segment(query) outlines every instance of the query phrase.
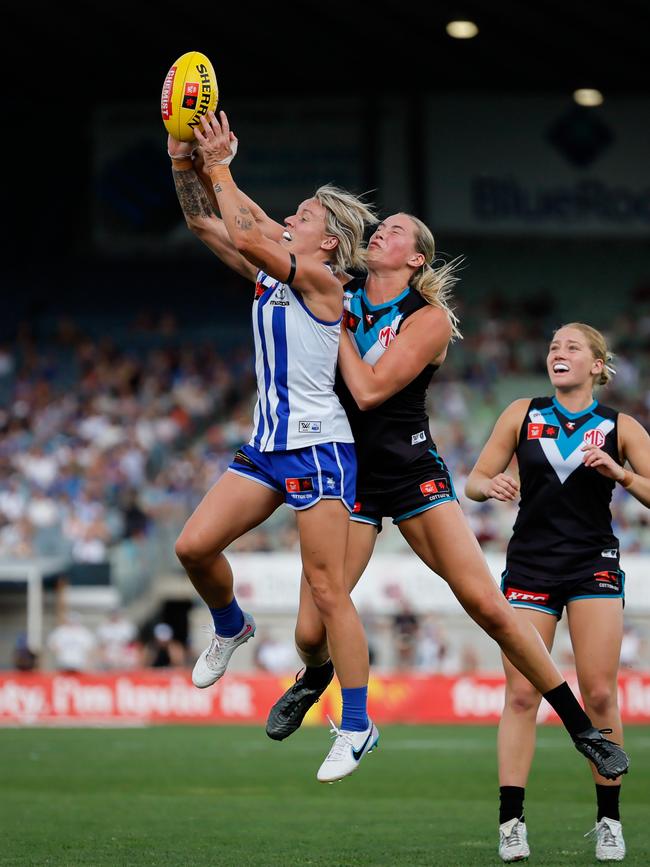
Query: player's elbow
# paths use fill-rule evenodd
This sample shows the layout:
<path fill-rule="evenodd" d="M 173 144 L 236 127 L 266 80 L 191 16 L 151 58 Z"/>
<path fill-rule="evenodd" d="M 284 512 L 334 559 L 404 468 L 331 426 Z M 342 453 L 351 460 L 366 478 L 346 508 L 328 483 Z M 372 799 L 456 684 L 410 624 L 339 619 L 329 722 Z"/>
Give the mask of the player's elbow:
<path fill-rule="evenodd" d="M 355 400 L 359 409 L 364 412 L 375 408 L 381 404 L 385 399 L 382 395 L 369 389 L 368 391 L 360 392 L 355 395 Z"/>
<path fill-rule="evenodd" d="M 469 499 L 478 502 L 482 502 L 487 499 L 480 489 L 477 478 L 470 473 L 467 479 L 464 489 L 465 496 Z"/>

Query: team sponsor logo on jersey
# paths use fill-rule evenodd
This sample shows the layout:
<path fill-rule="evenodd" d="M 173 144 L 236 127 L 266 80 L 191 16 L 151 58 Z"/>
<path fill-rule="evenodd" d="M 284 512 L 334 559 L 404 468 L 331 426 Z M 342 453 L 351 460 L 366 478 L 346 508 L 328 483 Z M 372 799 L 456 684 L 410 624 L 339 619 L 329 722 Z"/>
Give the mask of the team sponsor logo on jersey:
<path fill-rule="evenodd" d="M 370 313 L 366 313 L 365 318 L 368 325 L 372 326 L 374 322 L 374 314 Z"/>
<path fill-rule="evenodd" d="M 287 288 L 285 285 L 281 285 L 274 293 L 270 302 L 272 306 L 288 307 L 290 302 L 287 299 Z"/>
<path fill-rule="evenodd" d="M 605 570 L 605 571 L 594 572 L 594 577 L 597 581 L 600 588 L 604 589 L 619 590 L 619 573 L 613 571 Z"/>
<path fill-rule="evenodd" d="M 326 481 L 326 485 L 329 490 L 333 490 L 334 489 L 336 484 L 334 478 L 330 476 L 331 477 L 327 477 Z"/>
<path fill-rule="evenodd" d="M 534 422 L 528 424 L 527 440 L 547 438 L 558 439 L 560 427 L 554 425 L 550 425 L 543 423 Z"/>
<path fill-rule="evenodd" d="M 265 288 L 263 284 L 261 282 L 257 282 L 255 288 L 255 292 L 254 299 L 256 300 L 260 298 L 264 293 L 265 292 Z"/>
<path fill-rule="evenodd" d="M 182 103 L 182 107 L 188 109 L 195 109 L 199 93 L 199 83 L 187 82 L 186 81 Z"/>
<path fill-rule="evenodd" d="M 514 601 L 541 603 L 547 602 L 550 598 L 548 593 L 537 592 L 518 589 L 513 587 L 509 587 L 506 592 L 506 599 Z"/>
<path fill-rule="evenodd" d="M 360 318 L 350 311 L 345 311 L 345 326 L 347 330 L 353 333 L 356 333 L 358 326 L 360 322 Z"/>
<path fill-rule="evenodd" d="M 440 478 L 427 481 L 419 485 L 422 495 L 431 499 L 435 497 L 446 496 L 449 494 L 449 484 L 446 478 Z"/>
<path fill-rule="evenodd" d="M 585 444 L 595 446 L 598 448 L 602 448 L 606 438 L 603 432 L 597 429 L 594 429 L 585 431 L 583 439 Z"/>
<path fill-rule="evenodd" d="M 618 549 L 614 548 L 606 549 L 601 551 L 601 557 L 606 558 L 617 559 L 618 555 Z"/>
<path fill-rule="evenodd" d="M 426 436 L 425 431 L 421 431 L 416 434 L 412 435 L 411 440 L 411 445 L 415 445 L 426 440 Z"/>
<path fill-rule="evenodd" d="M 392 341 L 396 336 L 394 329 L 390 326 L 384 326 L 380 331 L 378 337 L 380 344 L 386 349 Z"/>
<path fill-rule="evenodd" d="M 320 433 L 322 425 L 321 421 L 304 421 L 302 420 L 298 422 L 298 433 Z"/>
<path fill-rule="evenodd" d="M 575 422 L 571 421 L 565 421 L 565 426 L 568 430 L 572 431 L 574 430 L 576 426 Z"/>
<path fill-rule="evenodd" d="M 314 486 L 312 478 L 308 477 L 303 477 L 301 478 L 285 478 L 285 485 L 287 492 L 294 494 L 305 492 L 310 492 L 314 490 Z"/>

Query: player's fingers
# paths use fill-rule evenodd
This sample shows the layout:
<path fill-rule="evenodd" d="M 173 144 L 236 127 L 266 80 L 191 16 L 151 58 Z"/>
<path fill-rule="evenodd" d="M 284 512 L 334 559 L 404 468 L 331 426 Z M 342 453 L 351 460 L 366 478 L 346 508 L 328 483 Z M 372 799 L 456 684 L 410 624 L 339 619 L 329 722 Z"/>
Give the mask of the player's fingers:
<path fill-rule="evenodd" d="M 194 135 L 196 139 L 201 145 L 205 144 L 207 140 L 206 139 L 202 132 L 203 131 L 200 131 L 198 127 L 194 127 Z"/>
<path fill-rule="evenodd" d="M 230 130 L 229 122 L 226 113 L 222 110 L 220 113 L 221 126 L 223 131 L 225 135 L 229 136 Z"/>

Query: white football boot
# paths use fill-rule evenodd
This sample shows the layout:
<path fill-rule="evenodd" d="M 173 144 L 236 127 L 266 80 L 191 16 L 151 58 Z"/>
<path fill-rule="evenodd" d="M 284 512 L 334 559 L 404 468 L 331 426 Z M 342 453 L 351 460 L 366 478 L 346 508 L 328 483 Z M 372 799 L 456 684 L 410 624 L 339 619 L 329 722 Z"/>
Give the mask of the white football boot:
<path fill-rule="evenodd" d="M 525 823 L 516 818 L 514 818 L 500 825 L 499 830 L 499 855 L 504 862 L 513 862 L 525 860 L 529 857 L 530 851 L 527 839 L 527 831 Z"/>
<path fill-rule="evenodd" d="M 588 832 L 585 836 L 595 835 L 596 839 L 596 848 L 595 853 L 597 861 L 620 861 L 624 860 L 626 852 L 625 842 L 623 837 L 621 821 L 603 817 L 592 830 Z"/>
<path fill-rule="evenodd" d="M 369 719 L 369 727 L 363 731 L 347 731 L 337 728 L 330 718 L 331 732 L 334 736 L 334 742 L 328 754 L 319 769 L 317 775 L 318 781 L 331 783 L 341 779 L 357 770 L 363 756 L 370 752 L 378 745 L 379 735 L 377 727 Z"/>
<path fill-rule="evenodd" d="M 208 648 L 201 653 L 194 667 L 192 674 L 192 683 L 199 688 L 205 688 L 210 686 L 222 677 L 226 670 L 230 658 L 235 650 L 254 636 L 256 628 L 255 622 L 252 616 L 243 611 L 244 623 L 242 630 L 234 637 L 222 637 L 213 632 L 211 642 Z"/>

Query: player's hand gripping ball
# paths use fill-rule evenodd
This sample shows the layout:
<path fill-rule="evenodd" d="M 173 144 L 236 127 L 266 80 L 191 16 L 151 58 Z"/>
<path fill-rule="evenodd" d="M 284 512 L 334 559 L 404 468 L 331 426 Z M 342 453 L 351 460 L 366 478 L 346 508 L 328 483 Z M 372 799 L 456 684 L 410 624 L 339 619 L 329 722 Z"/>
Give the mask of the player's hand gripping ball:
<path fill-rule="evenodd" d="M 201 128 L 201 117 L 206 116 L 208 111 L 216 108 L 218 96 L 218 88 L 214 69 L 208 58 L 200 52 L 192 51 L 181 56 L 171 67 L 164 80 L 161 97 L 161 112 L 164 125 L 168 133 L 177 140 L 187 142 L 194 140 L 194 128 Z"/>

